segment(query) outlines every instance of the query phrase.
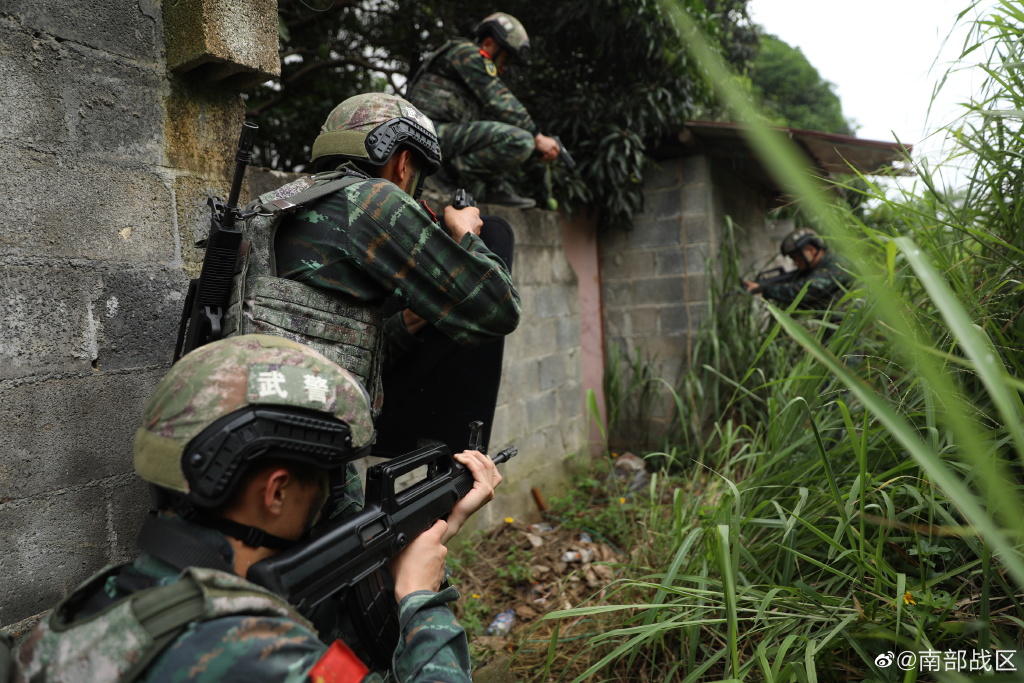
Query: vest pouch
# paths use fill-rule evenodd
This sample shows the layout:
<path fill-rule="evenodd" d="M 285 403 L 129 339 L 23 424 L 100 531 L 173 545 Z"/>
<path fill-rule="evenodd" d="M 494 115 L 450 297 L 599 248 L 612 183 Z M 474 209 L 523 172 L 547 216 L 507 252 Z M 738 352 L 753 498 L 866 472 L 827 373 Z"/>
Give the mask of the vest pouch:
<path fill-rule="evenodd" d="M 300 282 L 274 277 L 249 275 L 245 280 L 245 297 L 239 303 L 236 288 L 228 314 L 227 329 L 238 334 L 269 334 L 284 337 L 313 348 L 352 373 L 361 381 L 376 403 L 379 395 L 379 367 L 375 361 L 380 358 L 381 332 L 383 317 L 382 308 L 355 301 L 347 301 L 338 294 L 328 294 Z"/>

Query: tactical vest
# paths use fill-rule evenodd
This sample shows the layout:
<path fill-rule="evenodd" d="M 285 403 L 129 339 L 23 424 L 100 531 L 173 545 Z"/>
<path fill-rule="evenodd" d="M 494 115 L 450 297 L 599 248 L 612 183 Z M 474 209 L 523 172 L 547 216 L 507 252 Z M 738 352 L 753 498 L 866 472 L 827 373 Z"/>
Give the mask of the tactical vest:
<path fill-rule="evenodd" d="M 482 106 L 475 94 L 462 83 L 450 63 L 443 56 L 460 44 L 472 45 L 475 52 L 479 47 L 466 41 L 450 41 L 431 54 L 415 76 L 408 90 L 408 100 L 422 112 L 436 123 L 467 122 L 481 120 L 483 112 Z"/>
<path fill-rule="evenodd" d="M 259 212 L 242 225 L 243 239 L 248 243 L 242 271 L 234 278 L 232 295 L 225 319 L 225 336 L 259 333 L 280 336 L 310 346 L 355 375 L 370 393 L 374 417 L 379 414 L 383 398 L 381 384 L 383 311 L 381 304 L 373 304 L 339 293 L 329 293 L 299 282 L 278 277 L 274 245 L 277 230 L 282 220 L 305 204 L 337 191 L 363 179 L 340 172 L 328 172 L 300 179 L 263 195 L 248 208 Z"/>
<path fill-rule="evenodd" d="M 91 683 L 127 683 L 141 677 L 150 664 L 194 622 L 230 616 L 265 616 L 292 619 L 312 631 L 313 626 L 278 596 L 235 575 L 218 570 L 192 567 L 185 570 L 176 583 L 141 590 L 91 615 L 68 622 L 67 610 L 83 597 L 103 589 L 104 582 L 122 569 L 123 565 L 103 569 L 66 598 L 36 626 L 17 652 L 12 680 L 16 683 L 53 683 L 85 680 Z"/>

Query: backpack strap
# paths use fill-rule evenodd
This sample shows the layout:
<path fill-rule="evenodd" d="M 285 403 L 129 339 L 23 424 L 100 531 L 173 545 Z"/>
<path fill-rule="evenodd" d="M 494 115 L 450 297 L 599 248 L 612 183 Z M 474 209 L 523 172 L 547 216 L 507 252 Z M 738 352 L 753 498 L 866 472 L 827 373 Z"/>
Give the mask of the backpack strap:
<path fill-rule="evenodd" d="M 130 597 L 132 608 L 139 622 L 152 639 L 152 644 L 144 650 L 139 659 L 121 676 L 120 683 L 131 683 L 141 676 L 152 662 L 186 630 L 191 623 L 201 619 L 205 610 L 205 602 L 202 589 L 192 577 L 186 574 L 173 584 L 146 589 Z"/>

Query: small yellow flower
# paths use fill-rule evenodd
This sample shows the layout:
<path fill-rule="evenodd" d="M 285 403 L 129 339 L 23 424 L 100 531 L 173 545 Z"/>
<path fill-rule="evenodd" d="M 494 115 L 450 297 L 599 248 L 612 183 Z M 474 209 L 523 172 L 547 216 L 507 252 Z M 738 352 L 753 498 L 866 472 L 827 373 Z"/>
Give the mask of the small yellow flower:
<path fill-rule="evenodd" d="M 910 604 L 917 605 L 911 592 L 910 591 L 906 591 L 903 598 L 905 604 Z"/>
<path fill-rule="evenodd" d="M 620 504 L 625 504 L 626 502 L 626 498 L 624 497 L 620 497 L 619 500 Z"/>
<path fill-rule="evenodd" d="M 620 455 L 617 453 L 613 452 L 610 454 L 613 459 L 618 457 Z"/>
<path fill-rule="evenodd" d="M 482 597 L 481 594 L 473 593 L 471 597 L 475 599 L 479 599 Z"/>
<path fill-rule="evenodd" d="M 510 517 L 505 517 L 507 518 L 504 518 L 505 523 L 510 524 L 511 524 L 515 521 L 514 518 Z"/>

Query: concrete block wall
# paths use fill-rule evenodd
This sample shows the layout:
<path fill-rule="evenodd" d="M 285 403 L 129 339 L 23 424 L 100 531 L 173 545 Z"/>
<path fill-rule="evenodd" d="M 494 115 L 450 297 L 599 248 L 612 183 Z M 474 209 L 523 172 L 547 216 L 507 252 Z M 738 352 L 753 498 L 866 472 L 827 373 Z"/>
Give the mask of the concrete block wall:
<path fill-rule="evenodd" d="M 495 500 L 476 516 L 476 528 L 489 528 L 502 523 L 504 517 L 539 517 L 530 489 L 536 486 L 545 498 L 563 494 L 570 478 L 564 464 L 567 455 L 589 453 L 583 382 L 583 358 L 581 353 L 578 280 L 564 252 L 561 218 L 557 213 L 538 210 L 521 211 L 484 204 L 482 213 L 505 216 L 513 226 L 516 241 L 512 275 L 522 300 L 522 317 L 518 329 L 506 338 L 502 380 L 491 438 L 490 452 L 494 453 L 512 443 L 518 447 L 519 455 L 501 468 L 504 479 Z"/>
<path fill-rule="evenodd" d="M 652 361 L 655 375 L 673 383 L 688 362 L 691 343 L 707 305 L 707 277 L 704 259 L 717 252 L 720 233 L 716 228 L 710 167 L 704 156 L 655 162 L 645 171 L 645 210 L 635 218 L 633 230 L 611 232 L 603 236 L 600 247 L 605 326 L 605 342 L 609 350 L 614 344 L 625 362 L 639 350 L 642 358 Z M 610 442 L 638 447 L 657 434 L 624 433 L 615 435 Z M 658 400 L 653 407 L 655 426 L 667 419 L 671 411 L 667 400 Z"/>
<path fill-rule="evenodd" d="M 138 418 L 153 386 L 168 368 L 187 279 L 197 263 L 191 244 L 206 228 L 205 196 L 225 193 L 243 108 L 239 92 L 167 74 L 164 21 L 160 0 L 8 0 L 0 5 L 0 159 L 0 193 L 7 199 L 0 221 L 0 572 L 0 624 L 17 632 L 100 566 L 132 557 L 137 527 L 148 504 L 148 493 L 132 472 L 131 445 Z M 276 22 L 270 22 L 267 35 L 248 37 L 276 46 Z M 263 66 L 239 65 L 251 72 Z"/>
<path fill-rule="evenodd" d="M 650 361 L 654 375 L 674 384 L 688 367 L 694 338 L 708 309 L 711 279 L 716 274 L 715 261 L 721 252 L 725 217 L 729 216 L 737 226 L 736 235 L 745 264 L 753 263 L 771 241 L 765 232 L 771 228 L 766 222 L 767 199 L 762 192 L 706 155 L 652 162 L 644 175 L 645 210 L 635 218 L 632 231 L 617 231 L 602 236 L 600 263 L 605 322 L 605 342 L 608 349 L 617 345 L 624 368 L 638 349 L 642 360 Z M 612 447 L 653 447 L 666 419 L 672 418 L 673 405 L 668 390 L 659 384 L 651 410 L 650 423 L 633 432 L 613 434 L 611 440 Z"/>

